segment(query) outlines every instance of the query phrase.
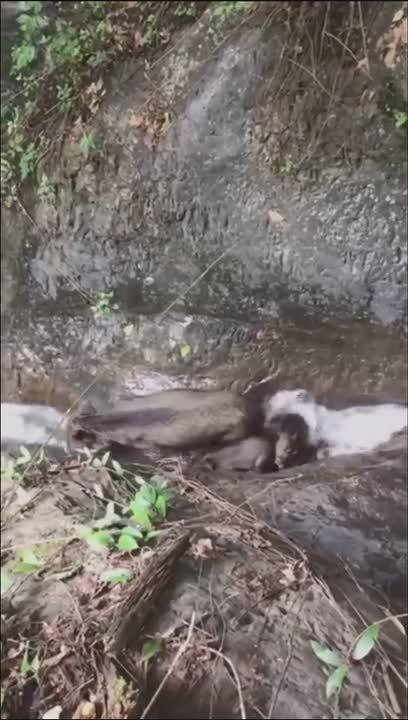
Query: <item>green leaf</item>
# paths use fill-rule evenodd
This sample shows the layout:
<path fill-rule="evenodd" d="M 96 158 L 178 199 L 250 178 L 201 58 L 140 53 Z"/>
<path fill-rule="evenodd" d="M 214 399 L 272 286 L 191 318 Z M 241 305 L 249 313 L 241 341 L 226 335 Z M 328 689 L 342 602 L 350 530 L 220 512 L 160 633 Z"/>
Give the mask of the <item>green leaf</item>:
<path fill-rule="evenodd" d="M 167 509 L 167 502 L 166 498 L 163 494 L 159 494 L 156 499 L 155 503 L 155 507 L 162 517 L 164 518 L 166 517 Z"/>
<path fill-rule="evenodd" d="M 148 530 L 152 530 L 152 524 L 151 520 L 147 511 L 141 508 L 136 506 L 137 507 L 132 507 L 132 516 L 136 523 L 142 528 Z"/>
<path fill-rule="evenodd" d="M 334 694 L 340 692 L 342 688 L 346 678 L 349 672 L 347 665 L 343 664 L 334 670 L 328 678 L 326 684 L 326 698 L 328 699 Z"/>
<path fill-rule="evenodd" d="M 121 534 L 118 540 L 117 546 L 119 550 L 126 552 L 131 552 L 134 550 L 139 549 L 139 546 L 135 538 L 128 534 Z"/>
<path fill-rule="evenodd" d="M 89 132 L 84 134 L 79 144 L 80 151 L 86 158 L 92 153 L 96 150 L 96 139 L 94 131 Z M 106 298 L 109 300 L 113 295 L 113 291 L 104 294 L 105 297 L 102 296 L 102 302 Z"/>
<path fill-rule="evenodd" d="M 104 530 L 99 530 L 97 531 L 91 531 L 86 534 L 85 538 L 88 544 L 93 548 L 97 550 L 103 549 L 112 545 L 114 541 L 112 535 L 108 531 Z"/>
<path fill-rule="evenodd" d="M 24 44 L 24 45 L 20 47 L 15 49 L 13 53 L 13 58 L 16 70 L 20 70 L 26 67 L 32 63 L 36 55 L 36 51 L 33 45 Z"/>
<path fill-rule="evenodd" d="M 139 539 L 143 539 L 143 534 L 139 528 L 134 527 L 130 526 L 123 527 L 122 534 L 126 534 Z"/>
<path fill-rule="evenodd" d="M 180 353 L 182 358 L 185 358 L 192 354 L 192 349 L 190 345 L 186 343 L 182 343 L 184 344 L 180 345 Z"/>
<path fill-rule="evenodd" d="M 148 641 L 143 645 L 142 650 L 142 654 L 144 658 L 149 659 L 155 656 L 160 652 L 162 644 L 160 639 L 153 639 Z"/>
<path fill-rule="evenodd" d="M 40 666 L 40 661 L 39 652 L 37 652 L 33 659 L 31 663 L 31 668 L 33 673 L 36 674 L 39 672 Z"/>
<path fill-rule="evenodd" d="M 38 651 L 31 662 L 29 659 L 28 654 L 28 649 L 26 649 L 23 657 L 21 662 L 20 669 L 21 674 L 25 677 L 31 674 L 38 672 L 40 665 L 39 656 Z"/>
<path fill-rule="evenodd" d="M 113 568 L 103 573 L 100 578 L 102 582 L 108 583 L 112 585 L 117 584 L 125 584 L 133 579 L 134 575 L 133 571 L 127 568 Z"/>
<path fill-rule="evenodd" d="M 43 562 L 38 559 L 32 551 L 26 551 L 21 557 L 15 568 L 15 572 L 18 573 L 27 574 L 32 572 L 37 571 L 43 566 Z"/>
<path fill-rule="evenodd" d="M 404 127 L 408 126 L 408 112 L 404 111 L 394 111 L 394 116 L 395 124 L 398 129 L 404 128 Z"/>
<path fill-rule="evenodd" d="M 311 646 L 313 651 L 318 658 L 325 664 L 331 666 L 338 667 L 342 665 L 342 660 L 339 655 L 335 652 L 315 641 L 311 641 Z"/>
<path fill-rule="evenodd" d="M 11 587 L 13 584 L 13 579 L 11 575 L 7 573 L 2 569 L 1 572 L 1 596 L 5 595 Z"/>
<path fill-rule="evenodd" d="M 144 497 L 139 493 L 132 501 L 130 504 L 131 510 L 141 510 L 146 511 L 150 516 L 152 512 L 152 503 L 145 497 Z"/>
<path fill-rule="evenodd" d="M 27 676 L 31 671 L 31 664 L 28 658 L 28 650 L 26 649 L 20 665 L 20 671 L 23 676 Z"/>
<path fill-rule="evenodd" d="M 360 637 L 354 647 L 352 653 L 352 659 L 356 661 L 360 661 L 370 653 L 374 647 L 378 639 L 381 630 L 380 625 L 378 623 L 370 625 L 366 628 L 364 632 Z"/>
<path fill-rule="evenodd" d="M 147 504 L 152 505 L 154 504 L 156 500 L 157 492 L 155 487 L 147 483 L 145 483 L 141 488 L 139 492 L 136 494 L 135 499 L 136 501 L 140 499 L 146 502 Z"/>

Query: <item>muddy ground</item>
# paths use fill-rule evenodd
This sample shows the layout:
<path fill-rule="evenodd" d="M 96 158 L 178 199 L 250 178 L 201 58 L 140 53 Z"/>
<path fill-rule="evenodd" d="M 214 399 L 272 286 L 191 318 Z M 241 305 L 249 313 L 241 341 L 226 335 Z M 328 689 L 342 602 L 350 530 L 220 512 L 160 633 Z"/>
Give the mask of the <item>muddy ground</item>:
<path fill-rule="evenodd" d="M 2 564 L 16 580 L 2 600 L 2 658 L 3 718 L 122 718 L 297 718 L 406 717 L 406 639 L 404 627 L 406 572 L 406 453 L 399 448 L 347 464 L 306 466 L 270 475 L 208 473 L 204 467 L 175 458 L 162 465 L 174 495 L 166 518 L 156 522 L 160 535 L 135 552 L 91 548 L 82 535 L 114 505 L 117 514 L 139 488 L 133 472 L 123 477 L 90 463 L 71 461 L 62 468 L 39 466 L 21 471 L 26 477 L 2 478 Z M 339 692 L 326 699 L 327 668 L 312 651 L 312 640 L 338 653 L 348 667 L 348 678 Z M 381 628 L 380 639 L 364 660 L 352 660 L 353 645 L 368 624 L 379 621 Z M 124 568 L 135 575 L 127 583 L 111 585 L 100 578 L 111 568 Z M 32 551 L 41 565 L 24 574 L 13 572 L 23 551 Z"/>

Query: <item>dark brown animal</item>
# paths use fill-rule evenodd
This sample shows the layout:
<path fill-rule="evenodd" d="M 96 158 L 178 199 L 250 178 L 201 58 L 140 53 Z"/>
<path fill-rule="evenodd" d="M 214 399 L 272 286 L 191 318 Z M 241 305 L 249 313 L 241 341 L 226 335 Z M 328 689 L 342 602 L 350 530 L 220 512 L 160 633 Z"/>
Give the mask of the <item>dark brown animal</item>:
<path fill-rule="evenodd" d="M 261 435 L 249 437 L 229 445 L 207 455 L 206 459 L 215 468 L 226 470 L 253 470 L 264 473 L 275 472 L 279 470 L 308 462 L 316 458 L 316 449 L 311 446 L 308 440 L 308 427 L 303 418 L 298 415 L 287 414 L 275 417 L 266 429 L 265 427 Z"/>
<path fill-rule="evenodd" d="M 306 422 L 299 414 L 289 414 L 276 415 L 268 425 L 268 432 L 274 433 L 276 438 L 275 453 L 275 462 L 278 469 L 282 469 L 306 463 L 316 459 L 317 453 L 317 449 L 310 444 L 309 437 L 309 430 Z"/>
<path fill-rule="evenodd" d="M 278 469 L 275 462 L 275 451 L 276 439 L 257 436 L 252 436 L 229 445 L 207 455 L 205 460 L 209 462 L 213 468 L 227 470 L 233 470 L 244 471 L 255 470 L 261 472 L 271 472 Z"/>
<path fill-rule="evenodd" d="M 86 441 L 94 439 L 100 444 L 116 443 L 136 447 L 155 447 L 182 451 L 201 447 L 227 445 L 251 435 L 261 434 L 264 419 L 262 406 L 256 405 L 246 398 L 229 391 L 183 390 L 185 389 L 165 391 L 117 403 L 113 409 L 103 413 L 83 413 L 71 419 L 69 431 L 70 439 Z"/>

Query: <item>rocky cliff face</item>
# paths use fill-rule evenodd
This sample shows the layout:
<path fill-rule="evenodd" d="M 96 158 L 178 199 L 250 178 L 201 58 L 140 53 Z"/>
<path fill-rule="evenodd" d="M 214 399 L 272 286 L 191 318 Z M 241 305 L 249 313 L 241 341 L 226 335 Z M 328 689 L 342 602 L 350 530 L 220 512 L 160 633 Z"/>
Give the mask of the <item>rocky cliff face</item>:
<path fill-rule="evenodd" d="M 117 67 L 106 88 L 106 94 L 94 122 L 98 151 L 86 161 L 79 151 L 75 128 L 69 132 L 53 163 L 52 178 L 58 187 L 56 208 L 27 203 L 31 220 L 19 210 L 3 212 L 3 312 L 15 307 L 24 325 L 29 292 L 30 308 L 47 306 L 54 317 L 82 309 L 78 292 L 115 290 L 121 308 L 148 314 L 172 306 L 202 315 L 269 322 L 289 317 L 294 322 L 308 314 L 323 319 L 366 318 L 388 324 L 407 324 L 406 275 L 407 266 L 406 225 L 407 196 L 404 152 L 405 134 L 385 112 L 384 87 L 394 69 L 384 65 L 384 33 L 397 25 L 392 20 L 399 3 L 369 5 L 363 44 L 359 17 L 350 17 L 350 3 L 340 3 L 327 15 L 325 4 L 299 3 L 297 15 L 289 12 L 284 3 L 263 4 L 231 25 L 220 23 L 211 4 L 193 24 L 180 28 L 148 66 L 141 58 Z M 364 43 L 371 48 L 369 70 L 364 61 Z M 20 294 L 24 300 L 24 314 L 12 302 Z M 18 267 L 24 281 L 16 282 Z"/>
<path fill-rule="evenodd" d="M 87 164 L 77 155 L 74 142 L 65 144 L 63 164 L 59 160 L 55 171 L 59 186 L 57 212 L 36 212 L 36 222 L 51 240 L 44 244 L 41 237 L 32 267 L 33 276 L 46 293 L 56 297 L 58 285 L 70 274 L 85 288 L 103 289 L 126 285 L 131 300 L 169 302 L 188 290 L 187 306 L 200 312 L 277 315 L 282 308 L 323 308 L 324 314 L 344 313 L 374 318 L 385 323 L 406 321 L 406 201 L 405 166 L 402 154 L 404 135 L 379 109 L 381 93 L 370 77 L 356 67 L 327 29 L 321 57 L 313 74 L 309 67 L 312 48 L 301 45 L 286 53 L 287 33 L 279 15 L 274 24 L 270 9 L 227 34 L 218 28 L 210 7 L 193 26 L 178 32 L 165 53 L 146 70 L 140 60 L 117 70 L 96 121 L 100 156 Z M 305 26 L 318 24 L 318 10 L 311 9 Z M 296 26 L 290 36 L 299 35 L 299 43 L 308 36 Z M 390 12 L 383 9 L 382 30 Z M 206 278 L 189 288 L 204 271 Z"/>

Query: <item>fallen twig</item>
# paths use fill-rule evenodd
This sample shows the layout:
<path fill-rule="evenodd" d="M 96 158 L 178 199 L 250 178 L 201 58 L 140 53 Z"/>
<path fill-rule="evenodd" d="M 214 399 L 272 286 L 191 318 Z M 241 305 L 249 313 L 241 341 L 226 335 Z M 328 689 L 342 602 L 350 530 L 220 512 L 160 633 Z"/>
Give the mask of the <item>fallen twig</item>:
<path fill-rule="evenodd" d="M 178 650 L 168 670 L 156 690 L 148 704 L 145 708 L 140 717 L 140 720 L 144 720 L 153 706 L 174 669 L 177 665 L 181 657 L 186 651 L 190 644 L 195 623 L 195 612 L 193 611 L 186 639 Z"/>

